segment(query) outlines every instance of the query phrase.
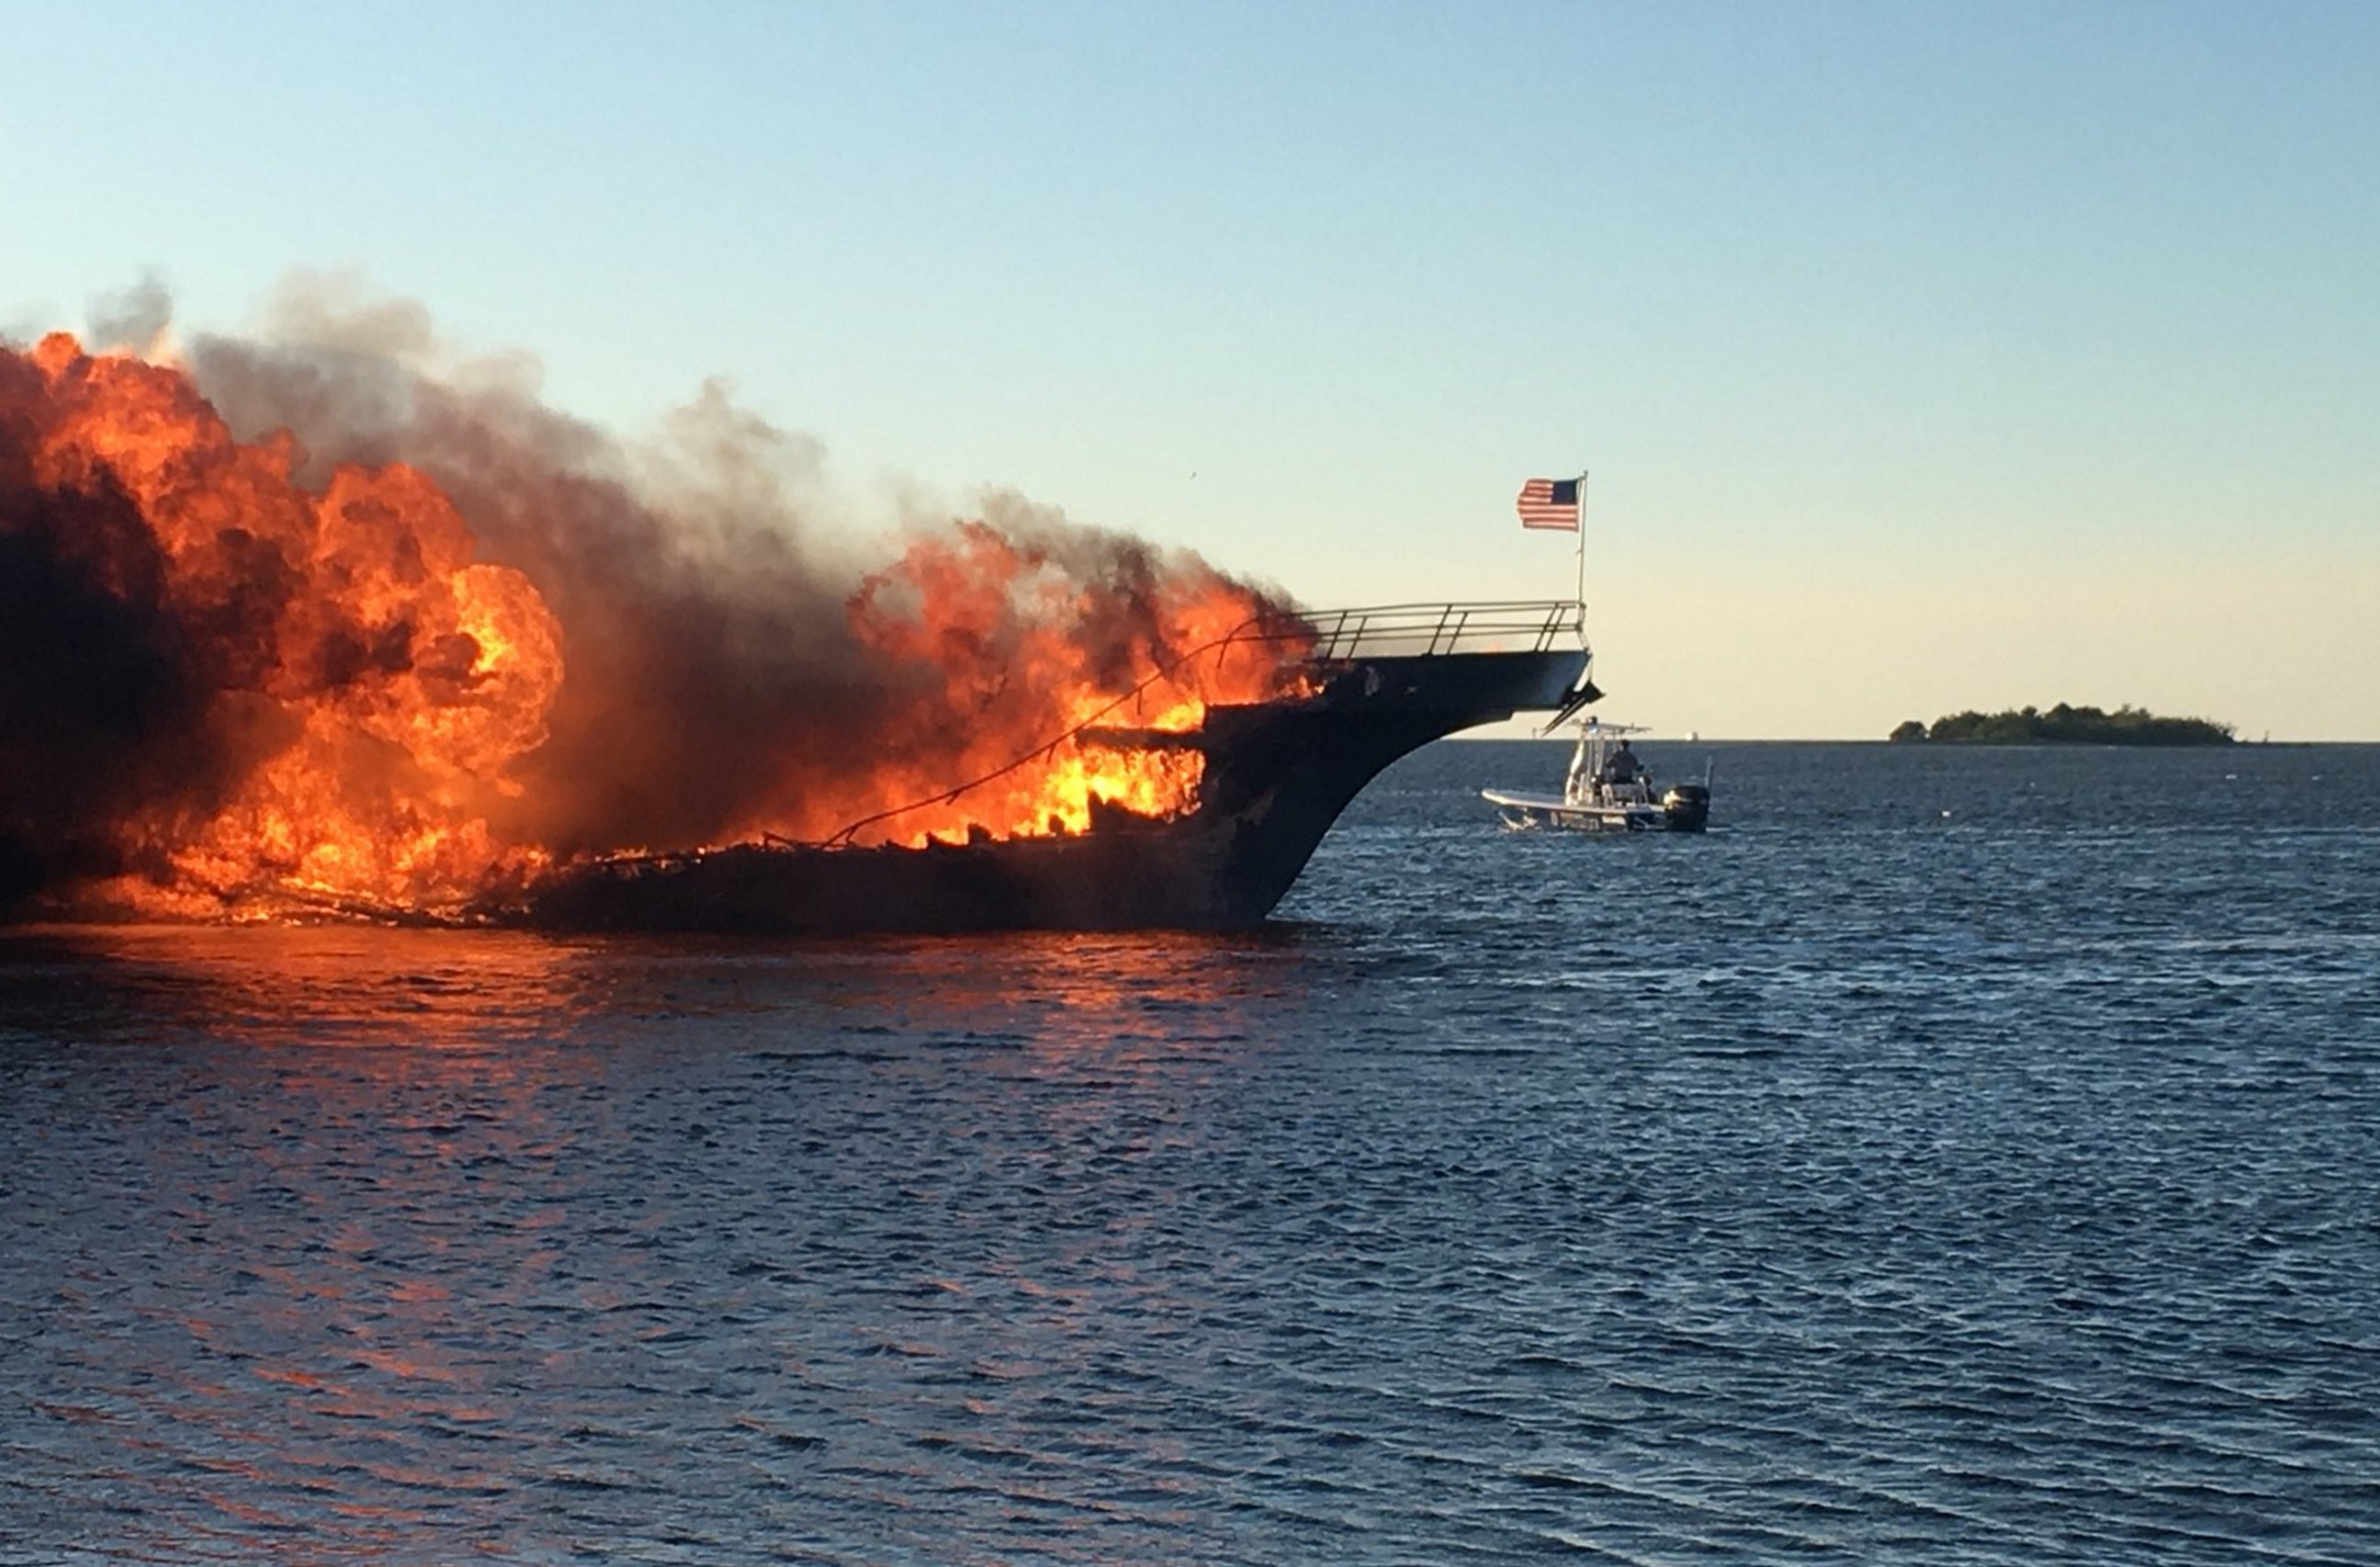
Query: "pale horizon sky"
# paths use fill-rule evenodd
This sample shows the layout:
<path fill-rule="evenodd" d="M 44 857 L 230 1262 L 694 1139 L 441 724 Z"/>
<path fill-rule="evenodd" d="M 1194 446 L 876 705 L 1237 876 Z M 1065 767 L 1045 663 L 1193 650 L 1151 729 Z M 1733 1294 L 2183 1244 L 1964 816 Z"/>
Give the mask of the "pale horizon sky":
<path fill-rule="evenodd" d="M 424 307 L 463 352 L 534 355 L 554 407 L 634 436 L 722 377 L 751 413 L 821 443 L 830 480 L 864 526 L 919 494 L 956 515 L 1002 488 L 1281 585 L 1309 604 L 1566 595 L 1570 540 L 1518 528 L 1512 502 L 1524 479 L 1589 470 L 1587 601 L 1606 714 L 1682 736 L 1879 738 L 1901 719 L 2064 700 L 2212 717 L 2255 739 L 2380 739 L 2380 5 L 36 5 L 0 0 L 17 66 L 0 105 L 0 335 L 83 327 L 95 300 L 157 275 L 185 333 L 245 329 L 291 268 L 350 271 Z"/>

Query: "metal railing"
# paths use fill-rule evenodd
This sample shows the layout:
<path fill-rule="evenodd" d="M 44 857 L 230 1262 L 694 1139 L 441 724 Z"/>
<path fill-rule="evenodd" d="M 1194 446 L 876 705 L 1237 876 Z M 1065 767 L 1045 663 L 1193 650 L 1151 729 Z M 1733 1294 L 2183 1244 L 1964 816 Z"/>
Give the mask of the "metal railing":
<path fill-rule="evenodd" d="M 1579 601 L 1527 601 L 1460 603 L 1409 603 L 1305 613 L 1301 619 L 1315 639 L 1311 657 L 1318 662 L 1342 662 L 1365 657 L 1436 656 L 1462 652 L 1512 651 L 1544 652 L 1566 637 L 1583 637 L 1584 607 Z M 1267 637 L 1295 635 L 1266 631 Z"/>

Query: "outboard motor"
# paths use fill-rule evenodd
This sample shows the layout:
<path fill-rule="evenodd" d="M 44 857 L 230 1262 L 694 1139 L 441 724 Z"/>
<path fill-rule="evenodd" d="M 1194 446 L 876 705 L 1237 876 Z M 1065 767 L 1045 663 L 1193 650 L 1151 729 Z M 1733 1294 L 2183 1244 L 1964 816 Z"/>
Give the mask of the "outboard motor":
<path fill-rule="evenodd" d="M 1675 832 L 1702 832 L 1706 824 L 1709 802 L 1709 789 L 1703 784 L 1683 784 L 1671 786 L 1666 791 L 1661 800 L 1668 830 Z"/>

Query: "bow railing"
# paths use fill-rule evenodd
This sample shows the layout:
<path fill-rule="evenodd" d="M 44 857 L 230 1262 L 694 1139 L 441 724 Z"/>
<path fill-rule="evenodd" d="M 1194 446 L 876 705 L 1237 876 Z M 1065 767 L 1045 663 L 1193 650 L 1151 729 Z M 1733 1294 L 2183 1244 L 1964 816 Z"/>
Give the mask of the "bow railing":
<path fill-rule="evenodd" d="M 1583 638 L 1584 607 L 1578 600 L 1392 604 L 1328 611 L 1307 611 L 1278 631 L 1267 626 L 1256 634 L 1264 638 L 1310 636 L 1315 639 L 1311 657 L 1318 662 L 1344 662 L 1366 657 L 1436 656 L 1464 652 L 1506 651 L 1544 652 L 1569 636 Z"/>

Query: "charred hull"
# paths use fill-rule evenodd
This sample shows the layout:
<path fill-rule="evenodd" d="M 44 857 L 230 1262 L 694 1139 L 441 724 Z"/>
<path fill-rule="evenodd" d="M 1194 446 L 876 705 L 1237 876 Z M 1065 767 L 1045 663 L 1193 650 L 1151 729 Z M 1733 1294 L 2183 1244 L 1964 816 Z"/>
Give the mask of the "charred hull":
<path fill-rule="evenodd" d="M 615 858 L 571 867 L 546 879 L 499 917 L 542 929 L 827 935 L 1025 929 L 1241 928 L 1261 923 L 1284 895 L 1337 816 L 1376 773 L 1416 747 L 1463 728 L 1564 703 L 1585 669 L 1587 654 L 1576 649 L 1369 658 L 1319 667 L 1319 694 L 1294 701 L 1211 708 L 1194 740 L 1206 758 L 1197 808 L 1172 820 L 1102 811 L 1086 834 L 868 848 L 749 844 L 690 854 Z"/>

